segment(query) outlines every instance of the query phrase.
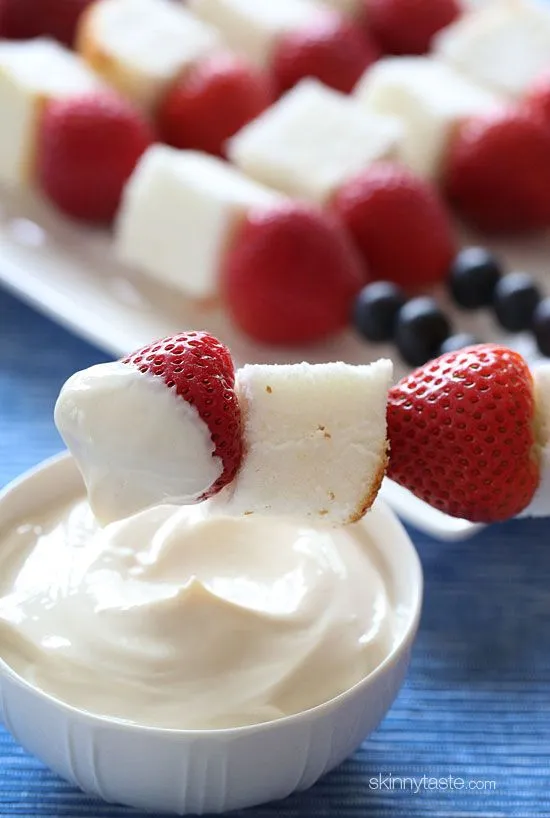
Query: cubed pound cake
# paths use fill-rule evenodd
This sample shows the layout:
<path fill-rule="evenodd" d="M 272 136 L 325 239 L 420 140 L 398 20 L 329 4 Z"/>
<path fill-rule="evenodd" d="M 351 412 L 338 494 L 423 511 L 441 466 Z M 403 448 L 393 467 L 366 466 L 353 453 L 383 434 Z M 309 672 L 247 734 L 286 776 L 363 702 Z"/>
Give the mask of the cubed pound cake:
<path fill-rule="evenodd" d="M 272 106 L 232 138 L 228 144 L 228 157 L 243 171 L 256 180 L 290 195 L 324 205 L 342 185 L 378 159 L 398 158 L 401 134 L 401 126 L 397 120 L 363 110 L 352 98 L 331 89 L 314 79 L 304 79 Z"/>
<path fill-rule="evenodd" d="M 457 126 L 467 117 L 483 114 L 500 106 L 501 101 L 498 95 L 477 85 L 451 67 L 427 57 L 395 57 L 383 59 L 367 70 L 354 90 L 353 96 L 364 111 L 397 118 L 402 127 L 401 159 L 417 174 L 426 178 L 437 179 L 445 150 Z"/>
<path fill-rule="evenodd" d="M 446 28 L 436 37 L 434 52 L 438 58 L 462 72 L 473 81 L 494 91 L 512 98 L 520 98 L 531 84 L 550 64 L 550 8 L 547 3 L 525 0 L 500 0 L 482 6 Z"/>
<path fill-rule="evenodd" d="M 220 48 L 220 38 L 215 29 L 199 20 L 181 5 L 171 0 L 96 0 L 83 15 L 79 28 L 77 48 L 88 64 L 112 86 L 143 109 L 151 110 L 158 104 L 167 87 L 183 72 L 199 60 L 208 56 Z"/>
<path fill-rule="evenodd" d="M 367 365 L 357 366 L 341 363 L 286 365 L 247 365 L 237 372 L 237 389 L 244 420 L 245 457 L 235 480 L 210 502 L 223 511 L 233 514 L 272 514 L 334 524 L 350 523 L 360 518 L 376 498 L 385 471 L 387 459 L 386 424 L 386 402 L 392 374 L 392 363 L 386 359 Z"/>
<path fill-rule="evenodd" d="M 323 6 L 311 0 L 189 0 L 189 8 L 200 18 L 218 29 L 225 42 L 232 48 L 258 66 L 263 67 L 269 66 L 276 46 L 281 37 L 290 32 L 306 28 L 316 23 L 323 11 Z"/>
<path fill-rule="evenodd" d="M 530 505 L 524 510 L 520 516 L 550 516 L 550 364 L 545 363 L 536 367 L 533 372 L 535 398 L 537 409 L 537 434 L 540 447 L 540 484 Z"/>
<path fill-rule="evenodd" d="M 116 228 L 115 250 L 121 260 L 134 266 L 156 279 L 179 290 L 189 297 L 208 300 L 216 297 L 218 290 L 218 274 L 225 249 L 250 208 L 276 203 L 281 198 L 278 194 L 253 182 L 222 160 L 195 151 L 181 151 L 156 144 L 144 154 L 127 185 Z"/>
<path fill-rule="evenodd" d="M 0 130 L 0 182 L 9 185 L 24 185 L 32 181 L 36 157 L 36 145 L 43 109 L 48 101 L 67 98 L 99 90 L 102 86 L 101 82 L 75 54 L 52 40 L 40 38 L 26 41 L 0 41 L 0 109 L 2 113 L 2 126 Z"/>

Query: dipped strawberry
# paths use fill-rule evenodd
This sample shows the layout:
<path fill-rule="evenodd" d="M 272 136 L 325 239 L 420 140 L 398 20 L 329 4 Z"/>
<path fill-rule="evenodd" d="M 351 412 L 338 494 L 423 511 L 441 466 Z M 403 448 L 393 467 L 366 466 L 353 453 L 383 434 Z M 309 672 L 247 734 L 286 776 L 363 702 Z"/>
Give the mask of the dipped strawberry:
<path fill-rule="evenodd" d="M 279 90 L 283 92 L 293 87 L 297 82 L 305 77 L 315 77 L 328 86 L 340 91 L 349 93 L 367 68 L 380 56 L 379 50 L 366 32 L 356 23 L 345 20 L 338 15 L 321 15 L 315 23 L 305 28 L 290 32 L 283 36 L 277 45 L 272 66 Z"/>
<path fill-rule="evenodd" d="M 339 331 L 347 325 L 354 297 L 365 282 L 366 274 L 340 226 L 320 210 L 309 205 L 288 201 L 271 208 L 252 209 L 240 229 L 236 232 L 223 260 L 220 275 L 220 288 L 230 315 L 239 328 L 255 340 L 270 344 L 289 345 L 316 341 Z"/>
<path fill-rule="evenodd" d="M 217 155 L 223 155 L 225 142 L 246 124 L 270 105 L 274 98 L 272 82 L 268 74 L 254 67 L 245 60 L 230 53 L 221 53 L 200 61 L 186 72 L 173 84 L 160 104 L 157 119 L 160 137 L 165 142 L 177 148 L 188 148 L 205 151 Z"/>
<path fill-rule="evenodd" d="M 37 150 L 37 173 L 39 185 L 48 198 L 62 211 L 73 218 L 103 223 L 111 220 L 117 211 L 124 187 L 142 154 L 153 142 L 154 134 L 148 122 L 134 106 L 114 93 L 101 92 L 93 94 L 51 101 L 47 106 L 38 137 Z"/>
<path fill-rule="evenodd" d="M 402 165 L 390 162 L 377 162 L 340 187 L 333 201 L 333 208 L 347 227 L 374 278 L 391 281 L 409 289 L 441 281 L 446 275 L 456 251 L 456 243 L 448 213 L 436 190 L 430 183 L 419 178 Z"/>
<path fill-rule="evenodd" d="M 63 387 L 55 407 L 55 421 L 60 432 L 80 468 L 87 486 L 90 504 L 99 520 L 107 522 L 133 514 L 147 507 L 161 503 L 193 504 L 212 496 L 234 479 L 240 464 L 243 450 L 240 409 L 235 390 L 235 373 L 230 353 L 220 341 L 205 332 L 189 332 L 172 336 L 150 344 L 117 362 L 97 365 L 72 376 Z"/>
<path fill-rule="evenodd" d="M 526 108 L 506 109 L 483 117 L 470 119 L 463 124 L 449 147 L 443 174 L 443 185 L 448 197 L 465 220 L 476 228 L 492 233 L 521 233 L 544 229 L 550 225 L 550 129 L 537 112 Z"/>
<path fill-rule="evenodd" d="M 436 34 L 460 16 L 461 6 L 458 0 L 365 0 L 366 14 L 370 31 L 383 51 L 390 54 L 423 54 L 428 51 Z"/>
<path fill-rule="evenodd" d="M 505 520 L 519 514 L 531 503 L 540 481 L 540 449 L 537 433 L 533 381 L 528 365 L 518 353 L 497 344 L 483 344 L 446 354 L 415 371 L 390 390 L 387 417 L 391 451 L 388 476 L 434 507 L 453 516 L 486 523 Z"/>

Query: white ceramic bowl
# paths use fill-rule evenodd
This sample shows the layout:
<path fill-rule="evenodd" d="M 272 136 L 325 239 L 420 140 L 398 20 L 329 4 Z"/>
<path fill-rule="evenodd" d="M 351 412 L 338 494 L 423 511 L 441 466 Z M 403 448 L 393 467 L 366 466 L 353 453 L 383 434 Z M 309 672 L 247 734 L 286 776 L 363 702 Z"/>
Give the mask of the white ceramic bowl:
<path fill-rule="evenodd" d="M 396 697 L 404 679 L 420 614 L 422 593 L 422 575 L 419 561 L 410 539 L 391 511 L 379 500 L 365 520 L 382 561 L 387 565 L 395 609 L 399 615 L 401 635 L 393 651 L 374 672 L 343 694 L 313 709 L 266 724 L 222 730 L 196 731 L 159 729 L 122 723 L 80 711 L 32 687 L 0 659 L 1 714 L 5 724 L 19 743 L 59 774 L 85 791 L 106 800 L 152 811 L 185 814 L 215 813 L 255 805 L 310 787 L 318 778 L 348 757 L 380 722 Z M 46 462 L 10 485 L 0 495 L 0 529 L 37 511 L 70 499 L 82 491 L 81 479 L 71 458 L 65 455 Z"/>

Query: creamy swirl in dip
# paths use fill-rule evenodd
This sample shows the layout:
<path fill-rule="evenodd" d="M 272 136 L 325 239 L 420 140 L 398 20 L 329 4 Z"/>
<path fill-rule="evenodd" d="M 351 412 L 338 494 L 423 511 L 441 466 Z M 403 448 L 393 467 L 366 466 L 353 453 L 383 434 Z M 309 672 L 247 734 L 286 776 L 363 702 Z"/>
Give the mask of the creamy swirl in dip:
<path fill-rule="evenodd" d="M 20 522 L 4 533 L 0 546 L 0 652 L 5 661 L 25 679 L 64 702 L 93 713 L 146 725 L 187 729 L 212 729 L 254 724 L 297 713 L 331 699 L 364 678 L 388 655 L 400 634 L 391 585 L 365 522 L 341 529 L 313 527 L 278 518 L 213 516 L 205 504 L 185 507 L 159 506 L 100 528 L 85 501 L 80 499 L 43 515 Z"/>

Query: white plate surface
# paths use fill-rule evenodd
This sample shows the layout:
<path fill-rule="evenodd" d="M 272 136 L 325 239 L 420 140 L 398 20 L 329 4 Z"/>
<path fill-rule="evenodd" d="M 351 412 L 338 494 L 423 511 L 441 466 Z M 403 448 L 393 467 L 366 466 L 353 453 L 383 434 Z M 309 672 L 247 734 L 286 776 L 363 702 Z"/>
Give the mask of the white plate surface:
<path fill-rule="evenodd" d="M 217 307 L 197 306 L 176 292 L 162 287 L 136 272 L 123 267 L 113 260 L 110 235 L 105 232 L 86 229 L 56 215 L 52 209 L 31 195 L 0 191 L 0 282 L 41 311 L 115 357 L 125 354 L 153 339 L 184 329 L 208 329 L 229 345 L 238 364 L 258 362 L 282 362 L 342 360 L 353 363 L 364 363 L 382 356 L 394 357 L 395 352 L 390 345 L 370 346 L 349 332 L 327 343 L 300 349 L 279 349 L 252 344 L 236 331 Z M 474 535 L 481 527 L 448 516 L 430 507 L 387 479 L 381 491 L 385 499 L 406 522 L 440 539 L 452 540 Z M 536 275 L 550 295 L 550 236 L 533 241 L 493 247 L 511 269 L 524 269 Z M 536 358 L 533 341 L 525 336 L 502 338 L 488 313 L 455 314 L 457 328 L 474 332 L 482 340 L 505 340 L 534 362 Z M 454 312 L 444 294 L 439 294 L 450 316 Z M 397 362 L 395 376 L 400 377 L 406 370 Z"/>

